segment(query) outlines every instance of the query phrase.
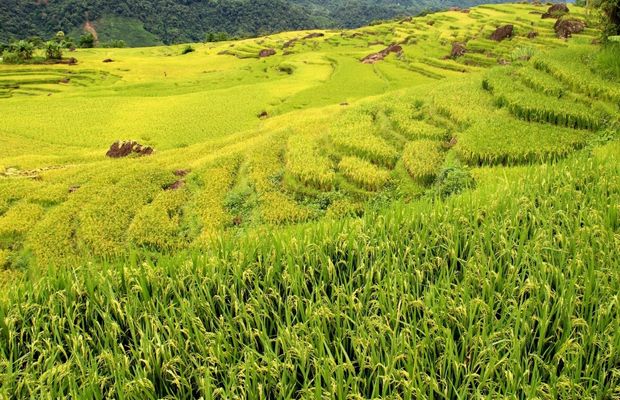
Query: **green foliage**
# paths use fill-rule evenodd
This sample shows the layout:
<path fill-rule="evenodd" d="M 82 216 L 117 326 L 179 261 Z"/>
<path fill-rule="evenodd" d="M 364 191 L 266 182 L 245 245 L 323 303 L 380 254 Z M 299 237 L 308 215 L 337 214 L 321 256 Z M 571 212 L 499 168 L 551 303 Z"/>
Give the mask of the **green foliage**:
<path fill-rule="evenodd" d="M 458 194 L 469 189 L 475 188 L 475 181 L 470 171 L 467 169 L 460 166 L 448 166 L 440 171 L 437 177 L 433 190 L 440 198 L 445 199 L 450 196 Z"/>
<path fill-rule="evenodd" d="M 181 54 L 183 55 L 188 54 L 194 52 L 195 52 L 195 48 L 191 45 L 187 45 L 182 49 Z"/>
<path fill-rule="evenodd" d="M 614 360 L 620 345 L 617 260 L 620 256 L 617 238 L 620 192 L 616 177 L 620 171 L 612 159 L 583 159 L 551 167 L 536 167 L 511 176 L 508 180 L 436 204 L 396 205 L 384 214 L 243 238 L 224 238 L 207 253 L 203 251 L 158 258 L 131 254 L 121 262 L 42 271 L 43 279 L 15 284 L 0 304 L 0 348 L 5 367 L 0 371 L 1 393 L 17 398 L 193 398 L 215 394 L 221 398 L 339 398 L 501 398 L 512 397 L 554 399 L 615 398 L 620 382 Z"/>
<path fill-rule="evenodd" d="M 61 60 L 63 56 L 63 45 L 62 41 L 61 43 L 53 41 L 50 41 L 46 42 L 45 47 L 46 59 L 51 60 Z"/>
<path fill-rule="evenodd" d="M 82 48 L 91 48 L 95 47 L 96 41 L 95 37 L 92 33 L 88 32 L 80 36 L 79 41 L 79 46 Z"/>
<path fill-rule="evenodd" d="M 610 43 L 602 48 L 596 57 L 597 69 L 611 81 L 620 81 L 620 43 Z"/>

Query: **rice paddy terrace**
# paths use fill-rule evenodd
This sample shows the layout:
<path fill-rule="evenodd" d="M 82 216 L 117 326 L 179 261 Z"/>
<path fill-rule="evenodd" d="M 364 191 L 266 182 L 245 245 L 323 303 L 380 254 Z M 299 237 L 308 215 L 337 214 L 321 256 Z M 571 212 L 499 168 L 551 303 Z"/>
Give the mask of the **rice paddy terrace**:
<path fill-rule="evenodd" d="M 0 387 L 8 397 L 141 398 L 546 398 L 613 399 L 620 395 L 619 247 L 620 209 L 618 123 L 620 116 L 620 85 L 594 68 L 596 30 L 588 27 L 568 38 L 557 38 L 553 19 L 541 19 L 548 6 L 514 4 L 475 7 L 380 24 L 350 31 L 290 32 L 250 40 L 194 45 L 195 51 L 183 55 L 183 46 L 75 51 L 78 65 L 0 67 L 0 260 L 6 278 L 26 280 L 6 296 L 0 312 Z M 114 158 L 105 156 L 113 142 L 134 140 L 153 154 Z M 510 38 L 491 40 L 498 27 L 513 25 Z M 39 284 L 38 277 L 56 265 L 81 267 L 53 271 Z M 570 15 L 588 21 L 585 10 L 571 5 Z"/>
<path fill-rule="evenodd" d="M 540 19 L 541 5 L 480 6 L 468 12 L 452 11 L 345 32 L 297 32 L 217 45 L 198 45 L 194 53 L 182 55 L 180 47 L 78 50 L 76 66 L 0 67 L 0 85 L 3 89 L 0 164 L 0 219 L 3 265 L 25 249 L 43 264 L 82 255 L 106 257 L 124 253 L 129 245 L 165 251 L 206 241 L 224 231 L 265 224 L 278 225 L 363 212 L 367 203 L 375 198 L 410 199 L 421 195 L 446 162 L 458 162 L 474 167 L 544 162 L 560 159 L 585 146 L 605 119 L 616 118 L 620 92 L 594 75 L 583 62 L 592 51 L 593 30 L 588 29 L 567 41 L 556 38 L 552 19 Z M 117 140 L 133 140 L 156 149 L 153 156 L 119 160 L 105 157 L 108 147 Z M 514 38 L 499 42 L 488 39 L 499 24 L 515 25 Z M 403 48 L 374 63 L 359 61 L 396 43 Z M 532 52 L 533 59 L 485 73 L 485 68 L 519 59 L 520 51 Z M 461 58 L 449 59 L 452 42 L 465 42 L 468 50 Z M 264 49 L 276 50 L 272 57 L 259 57 Z"/>

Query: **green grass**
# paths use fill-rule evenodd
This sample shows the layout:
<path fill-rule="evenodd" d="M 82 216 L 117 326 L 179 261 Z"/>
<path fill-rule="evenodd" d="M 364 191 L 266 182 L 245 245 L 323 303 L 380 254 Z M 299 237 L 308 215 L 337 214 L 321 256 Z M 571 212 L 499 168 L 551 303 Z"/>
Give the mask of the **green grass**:
<path fill-rule="evenodd" d="M 609 50 L 590 44 L 597 33 L 591 29 L 566 41 L 556 38 L 533 4 L 474 7 L 469 14 L 456 11 L 434 14 L 401 24 L 396 20 L 353 31 L 324 31 L 325 37 L 303 40 L 309 32 L 291 32 L 234 42 L 191 44 L 196 51 L 182 55 L 185 45 L 124 49 L 82 49 L 70 54 L 80 61 L 76 66 L 0 66 L 0 332 L 0 398 L 198 398 L 575 399 L 614 399 L 620 396 L 619 239 L 620 226 L 619 101 Z M 112 142 L 130 139 L 155 148 L 153 156 L 111 159 L 104 156 Z M 359 60 L 391 43 L 402 43 L 403 51 L 373 65 Z M 494 27 L 514 22 L 517 36 L 498 44 L 487 39 Z M 448 59 L 452 41 L 467 42 L 468 54 Z M 274 57 L 258 58 L 260 49 L 276 49 Z M 282 44 L 296 37 L 299 41 L 285 54 Z M 584 10 L 571 5 L 571 13 L 583 17 Z M 541 35 L 528 40 L 530 29 Z"/>

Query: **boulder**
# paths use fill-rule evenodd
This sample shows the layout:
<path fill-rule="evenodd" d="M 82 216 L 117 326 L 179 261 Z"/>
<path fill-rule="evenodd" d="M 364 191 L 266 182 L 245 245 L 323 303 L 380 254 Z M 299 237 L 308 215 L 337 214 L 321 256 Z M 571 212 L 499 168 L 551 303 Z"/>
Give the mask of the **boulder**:
<path fill-rule="evenodd" d="M 552 18 L 559 18 L 564 15 L 568 13 L 569 13 L 569 9 L 565 3 L 557 3 L 559 4 L 554 4 L 550 6 L 546 13 L 545 12 L 542 16 L 543 19 Z"/>
<path fill-rule="evenodd" d="M 143 146 L 135 141 L 128 141 L 124 142 L 118 141 L 111 145 L 109 149 L 106 154 L 107 157 L 114 158 L 123 158 L 129 156 L 133 154 L 140 156 L 145 156 L 152 155 L 154 151 L 152 147 L 147 146 Z"/>
<path fill-rule="evenodd" d="M 454 42 L 453 44 L 452 42 L 452 47 L 450 55 L 450 58 L 457 58 L 463 56 L 466 52 L 467 50 L 465 44 L 460 42 Z"/>
<path fill-rule="evenodd" d="M 513 25 L 505 25 L 496 29 L 492 34 L 490 38 L 491 39 L 499 42 L 505 39 L 512 37 L 514 29 Z"/>
<path fill-rule="evenodd" d="M 554 26 L 554 29 L 558 38 L 563 38 L 565 39 L 571 37 L 575 33 L 580 33 L 585 29 L 586 25 L 584 21 L 578 19 L 566 18 L 562 18 L 557 20 Z"/>
<path fill-rule="evenodd" d="M 272 56 L 276 54 L 276 51 L 273 49 L 264 49 L 259 52 L 259 56 L 260 58 L 264 58 Z"/>

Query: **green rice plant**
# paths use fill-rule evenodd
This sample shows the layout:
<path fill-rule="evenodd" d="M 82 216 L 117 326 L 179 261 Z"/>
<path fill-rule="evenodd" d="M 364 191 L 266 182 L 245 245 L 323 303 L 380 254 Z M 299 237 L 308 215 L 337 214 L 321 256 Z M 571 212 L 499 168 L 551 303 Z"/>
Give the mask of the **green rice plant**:
<path fill-rule="evenodd" d="M 431 140 L 419 140 L 408 143 L 402 155 L 403 162 L 411 177 L 424 181 L 428 181 L 433 179 L 437 173 L 444 159 L 444 155 L 441 150 L 439 143 Z"/>
<path fill-rule="evenodd" d="M 483 81 L 483 88 L 493 93 L 497 107 L 504 107 L 517 118 L 527 121 L 547 123 L 571 128 L 595 130 L 602 126 L 606 116 L 592 111 L 592 109 L 581 103 L 562 100 L 532 91 L 515 81 L 510 69 L 499 68 L 488 73 Z"/>
<path fill-rule="evenodd" d="M 587 68 L 577 63 L 571 63 L 570 69 L 566 68 L 565 64 L 551 58 L 546 58 L 536 57 L 533 61 L 535 68 L 548 73 L 569 86 L 572 90 L 586 95 L 591 98 L 610 101 L 620 105 L 620 89 L 609 83 L 593 73 Z M 580 57 L 580 53 L 575 53 L 572 57 Z M 569 52 L 565 57 L 571 57 Z"/>
<path fill-rule="evenodd" d="M 393 167 L 398 157 L 397 151 L 388 143 L 378 135 L 377 128 L 374 124 L 372 116 L 359 111 L 354 111 L 335 123 L 330 132 L 330 138 L 332 143 L 339 151 L 359 157 L 375 164 L 389 168 Z"/>
<path fill-rule="evenodd" d="M 161 193 L 155 198 L 153 202 L 142 208 L 135 216 L 127 229 L 127 239 L 132 243 L 140 247 L 155 251 L 172 251 L 180 248 L 187 243 L 191 242 L 192 237 L 188 237 L 190 233 L 186 231 L 183 222 L 184 212 L 183 208 L 189 199 L 189 192 L 182 187 L 175 190 L 168 190 Z"/>
<path fill-rule="evenodd" d="M 477 121 L 460 135 L 456 148 L 457 155 L 464 162 L 471 165 L 510 165 L 526 163 L 537 163 L 553 161 L 563 158 L 584 147 L 593 134 L 588 131 L 571 129 L 533 122 L 523 122 L 497 112 Z"/>
<path fill-rule="evenodd" d="M 324 191 L 330 191 L 334 185 L 335 175 L 331 162 L 327 157 L 321 155 L 321 149 L 319 141 L 322 138 L 315 135 L 295 135 L 290 137 L 288 141 L 286 156 L 286 168 L 298 179 L 304 184 Z"/>
<path fill-rule="evenodd" d="M 338 164 L 338 169 L 346 178 L 367 190 L 374 191 L 381 189 L 388 182 L 390 175 L 390 171 L 378 167 L 368 162 L 355 157 L 343 157 Z"/>
<path fill-rule="evenodd" d="M 518 394 L 528 398 L 615 398 L 620 379 L 615 373 L 616 351 L 620 346 L 617 260 L 620 256 L 617 237 L 620 196 L 617 142 L 590 158 L 580 157 L 550 166 L 527 167 L 498 174 L 496 170 L 480 171 L 482 182 L 475 190 L 435 203 L 427 201 L 413 205 L 394 204 L 387 210 L 357 218 L 223 239 L 210 249 L 149 259 L 133 253 L 118 262 L 43 270 L 38 280 L 16 281 L 0 300 L 1 394 L 13 398 L 194 398 L 198 397 L 329 398 L 506 398 Z"/>
<path fill-rule="evenodd" d="M 567 92 L 566 87 L 548 74 L 530 67 L 524 67 L 515 70 L 515 74 L 523 84 L 531 89 L 544 94 L 547 95 L 560 98 Z"/>

